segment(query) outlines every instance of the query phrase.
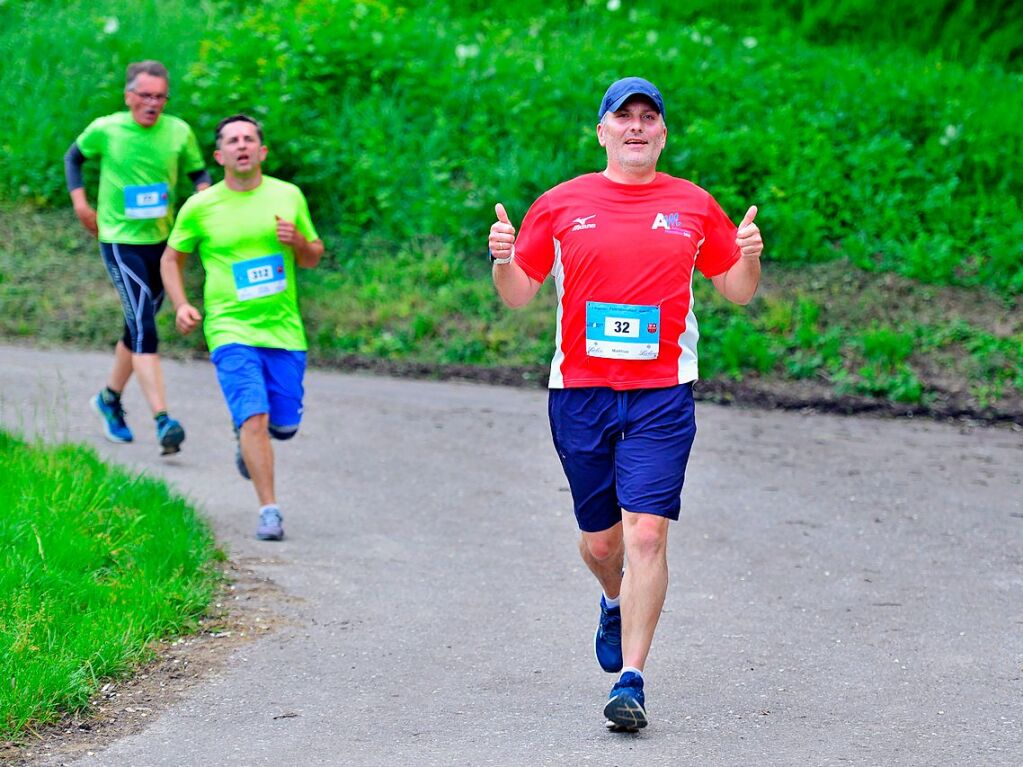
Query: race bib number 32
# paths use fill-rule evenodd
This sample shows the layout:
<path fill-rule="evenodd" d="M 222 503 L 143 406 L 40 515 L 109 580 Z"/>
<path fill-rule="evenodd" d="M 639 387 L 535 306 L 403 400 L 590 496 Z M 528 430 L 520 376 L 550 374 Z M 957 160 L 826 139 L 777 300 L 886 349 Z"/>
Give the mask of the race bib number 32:
<path fill-rule="evenodd" d="M 157 183 L 149 185 L 129 185 L 124 188 L 125 216 L 129 219 L 152 219 L 165 217 L 168 213 L 169 203 L 168 183 Z"/>
<path fill-rule="evenodd" d="M 286 274 L 282 254 L 273 254 L 267 256 L 251 259 L 233 264 L 233 274 L 238 300 L 243 301 L 283 292 L 287 287 Z"/>
<path fill-rule="evenodd" d="M 658 357 L 660 329 L 659 306 L 616 304 L 589 301 L 586 305 L 586 352 L 588 356 L 615 359 L 652 360 Z"/>

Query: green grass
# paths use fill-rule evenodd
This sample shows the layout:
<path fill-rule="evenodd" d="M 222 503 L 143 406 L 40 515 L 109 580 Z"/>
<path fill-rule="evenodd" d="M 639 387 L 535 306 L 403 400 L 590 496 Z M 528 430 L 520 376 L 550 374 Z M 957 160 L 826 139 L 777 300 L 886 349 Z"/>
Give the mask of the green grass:
<path fill-rule="evenodd" d="M 832 390 L 924 405 L 954 395 L 968 397 L 975 407 L 1013 406 L 1020 397 L 1020 296 L 1023 291 L 1023 91 L 1017 31 L 1023 17 L 1014 4 L 991 4 L 982 18 L 944 2 L 869 4 L 862 0 L 629 2 L 523 0 L 497 14 L 477 0 L 401 4 L 384 0 L 303 0 L 287 3 L 165 2 L 0 0 L 0 112 L 10 115 L 0 155 L 0 336 L 97 346 L 110 344 L 120 331 L 117 306 L 95 252 L 68 215 L 59 156 L 91 117 L 121 108 L 120 79 L 127 61 L 155 55 L 172 70 L 172 111 L 192 122 L 209 153 L 213 125 L 224 113 L 247 110 L 264 120 L 270 152 L 267 170 L 304 187 L 329 252 L 323 267 L 300 278 L 314 361 L 329 363 L 359 357 L 453 365 L 541 367 L 549 360 L 553 329 L 552 291 L 521 312 L 507 312 L 494 297 L 482 255 L 495 201 L 504 201 L 516 223 L 539 192 L 566 178 L 603 167 L 604 157 L 593 135 L 596 104 L 607 82 L 624 74 L 645 74 L 665 92 L 669 140 L 660 168 L 702 184 L 736 218 L 754 202 L 765 240 L 765 285 L 750 308 L 730 308 L 698 284 L 703 377 L 812 382 Z M 162 313 L 163 349 L 174 354 L 203 351 L 201 337 L 178 339 Z M 66 45 L 52 46 L 54 28 L 66 29 Z M 200 270 L 189 271 L 194 296 Z"/>
<path fill-rule="evenodd" d="M 780 265 L 767 258 L 759 297 L 746 308 L 727 304 L 701 277 L 695 282 L 702 377 L 730 380 L 810 381 L 842 394 L 859 394 L 923 406 L 953 396 L 966 397 L 974 410 L 995 406 L 1018 410 L 1023 402 L 1023 309 L 981 289 L 923 286 L 905 278 L 862 270 L 846 260 L 806 267 Z M 316 270 L 299 272 L 300 293 L 313 364 L 342 365 L 352 356 L 431 365 L 516 366 L 530 369 L 540 381 L 553 349 L 555 296 L 548 284 L 524 310 L 510 311 L 496 298 L 484 254 L 460 255 L 441 239 L 421 238 L 398 244 L 368 237 L 347 248 L 329 248 L 328 258 Z M 0 337 L 109 348 L 120 333 L 119 305 L 95 246 L 79 229 L 71 211 L 42 212 L 0 205 L 0 306 Z M 159 313 L 163 353 L 182 355 L 205 354 L 201 333 L 181 338 L 172 327 L 170 311 Z M 52 274 L 74 273 L 76 290 L 43 291 Z M 193 296 L 200 297 L 201 269 L 193 262 L 187 272 Z M 20 255 L 31 248 L 34 255 L 28 262 Z"/>
<path fill-rule="evenodd" d="M 12 739 L 32 726 L 52 721 L 64 712 L 86 708 L 101 679 L 121 676 L 149 657 L 151 641 L 194 628 L 220 580 L 211 564 L 218 555 L 207 527 L 183 500 L 172 495 L 162 483 L 105 466 L 91 449 L 67 445 L 49 449 L 27 444 L 0 430 L 0 508 L 0 526 L 0 740 Z"/>
<path fill-rule="evenodd" d="M 477 2 L 396 3 L 330 0 L 232 5 L 220 2 L 133 3 L 98 0 L 61 3 L 28 0 L 0 5 L 0 112 L 10 116 L 0 147 L 0 199 L 65 205 L 60 155 L 90 119 L 121 107 L 120 79 L 127 61 L 149 55 L 165 58 L 173 74 L 171 110 L 194 124 L 208 153 L 213 125 L 226 113 L 244 109 L 265 120 L 273 171 L 305 188 L 323 234 L 358 248 L 367 236 L 388 242 L 388 252 L 420 237 L 438 238 L 460 255 L 482 248 L 494 201 L 504 201 L 516 222 L 540 191 L 569 177 L 602 167 L 603 157 L 593 135 L 596 105 L 607 82 L 625 73 L 643 73 L 665 92 L 670 139 L 661 167 L 707 187 L 736 219 L 754 201 L 772 259 L 807 265 L 845 258 L 862 269 L 898 273 L 924 283 L 987 287 L 1007 297 L 1023 292 L 1023 214 L 1023 82 L 1009 55 L 959 57 L 923 45 L 923 28 L 940 37 L 945 27 L 918 24 L 915 46 L 900 46 L 906 1 L 868 12 L 859 0 L 831 0 L 826 13 L 750 0 L 733 4 L 633 2 L 522 3 L 499 15 Z M 972 26 L 978 46 L 1017 26 L 1019 14 L 1010 5 L 995 13 L 998 29 L 987 23 Z M 915 17 L 948 20 L 964 48 L 969 25 L 935 1 L 911 11 Z M 52 29 L 67 36 L 54 48 Z"/>

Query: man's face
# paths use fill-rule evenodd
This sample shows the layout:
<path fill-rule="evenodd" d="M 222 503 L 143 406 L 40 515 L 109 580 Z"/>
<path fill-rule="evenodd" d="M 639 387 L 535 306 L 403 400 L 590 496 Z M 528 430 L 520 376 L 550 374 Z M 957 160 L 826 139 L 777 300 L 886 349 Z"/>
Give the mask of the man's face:
<path fill-rule="evenodd" d="M 165 79 L 141 72 L 135 79 L 132 88 L 125 93 L 125 102 L 128 106 L 134 120 L 143 127 L 152 127 L 158 120 L 166 104 L 168 96 L 168 84 Z"/>
<path fill-rule="evenodd" d="M 247 177 L 259 172 L 261 165 L 267 154 L 267 148 L 262 145 L 256 125 L 243 121 L 236 121 L 227 124 L 221 129 L 219 147 L 214 154 L 216 161 L 225 168 L 225 171 L 235 177 Z"/>
<path fill-rule="evenodd" d="M 643 96 L 635 96 L 626 101 L 616 112 L 607 112 L 597 127 L 598 142 L 607 150 L 609 167 L 615 167 L 625 170 L 653 170 L 666 141 L 667 130 L 662 118 L 653 103 Z"/>

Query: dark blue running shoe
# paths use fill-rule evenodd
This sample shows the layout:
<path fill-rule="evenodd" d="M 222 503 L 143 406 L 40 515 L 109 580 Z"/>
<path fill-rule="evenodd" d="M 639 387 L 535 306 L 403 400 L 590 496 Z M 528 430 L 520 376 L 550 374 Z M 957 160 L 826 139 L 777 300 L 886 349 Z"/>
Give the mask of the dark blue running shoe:
<path fill-rule="evenodd" d="M 125 420 L 125 414 L 119 398 L 110 403 L 105 400 L 102 393 L 98 393 L 90 401 L 91 408 L 100 415 L 104 423 L 104 432 L 107 439 L 117 443 L 129 443 L 133 441 L 133 435 Z"/>
<path fill-rule="evenodd" d="M 608 701 L 603 710 L 604 715 L 608 721 L 608 728 L 626 731 L 636 731 L 647 726 L 648 722 L 644 706 L 645 702 L 642 676 L 631 671 L 625 673 L 611 689 Z"/>
<path fill-rule="evenodd" d="M 608 608 L 602 594 L 600 603 L 601 611 L 599 622 L 594 639 L 594 648 L 596 657 L 602 669 L 609 673 L 618 673 L 623 667 L 623 658 L 621 644 L 621 616 L 620 607 Z"/>
<path fill-rule="evenodd" d="M 161 455 L 167 455 L 180 452 L 180 446 L 185 438 L 185 431 L 179 422 L 171 418 L 161 418 L 156 424 L 156 432 L 157 438 L 162 450 Z"/>
<path fill-rule="evenodd" d="M 266 540 L 279 541 L 284 538 L 284 533 L 282 525 L 282 516 L 278 508 L 271 506 L 261 512 L 259 528 L 257 528 L 256 537 L 260 540 Z"/>

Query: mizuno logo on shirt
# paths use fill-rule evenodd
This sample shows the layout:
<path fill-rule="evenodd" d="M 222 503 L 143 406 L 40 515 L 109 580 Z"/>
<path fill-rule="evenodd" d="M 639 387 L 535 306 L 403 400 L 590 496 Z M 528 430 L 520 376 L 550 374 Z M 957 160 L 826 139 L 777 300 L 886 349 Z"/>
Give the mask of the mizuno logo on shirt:
<path fill-rule="evenodd" d="M 689 238 L 693 237 L 690 231 L 682 227 L 680 216 L 678 212 L 665 214 L 658 212 L 650 229 L 663 229 L 670 234 L 681 235 Z"/>
<path fill-rule="evenodd" d="M 590 223 L 590 219 L 595 218 L 596 214 L 592 215 L 576 218 L 574 220 L 575 225 L 571 231 L 574 231 L 597 228 L 595 223 Z"/>

